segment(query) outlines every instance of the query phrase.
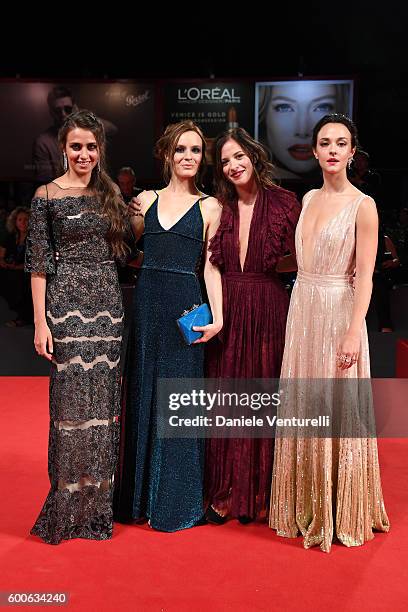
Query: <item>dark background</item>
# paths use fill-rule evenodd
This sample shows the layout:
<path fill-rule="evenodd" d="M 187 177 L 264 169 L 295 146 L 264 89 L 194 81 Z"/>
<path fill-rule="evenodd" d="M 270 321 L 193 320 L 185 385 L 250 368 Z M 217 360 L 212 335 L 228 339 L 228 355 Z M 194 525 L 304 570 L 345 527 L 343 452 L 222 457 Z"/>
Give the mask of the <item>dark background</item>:
<path fill-rule="evenodd" d="M 394 1 L 376 4 L 358 2 L 343 2 L 287 3 L 283 6 L 276 2 L 263 5 L 243 2 L 186 4 L 174 2 L 164 8 L 159 4 L 120 5 L 74 4 L 58 5 L 42 10 L 37 5 L 30 15 L 22 8 L 19 16 L 3 20 L 0 41 L 1 76 L 5 78 L 96 79 L 153 79 L 182 78 L 201 79 L 246 78 L 264 80 L 271 78 L 316 77 L 356 77 L 355 118 L 359 128 L 361 145 L 370 153 L 372 167 L 380 171 L 389 189 L 388 198 L 394 205 L 403 197 L 404 177 L 408 175 L 407 141 L 408 137 L 408 59 L 407 8 Z"/>
<path fill-rule="evenodd" d="M 128 79 L 139 81 L 175 79 L 260 80 L 320 77 L 325 78 L 355 78 L 355 119 L 359 128 L 361 145 L 370 153 L 372 167 L 381 174 L 383 185 L 380 207 L 397 210 L 403 204 L 408 206 L 408 12 L 401 2 L 390 1 L 377 5 L 367 2 L 279 2 L 265 4 L 239 2 L 219 3 L 187 3 L 173 2 L 164 8 L 157 3 L 128 5 L 95 3 L 18 6 L 15 16 L 0 9 L 0 77 L 61 81 L 65 79 L 81 80 Z M 395 344 L 402 330 L 406 333 L 406 293 L 392 291 L 391 306 L 396 332 L 392 334 L 370 333 L 373 376 L 394 376 Z M 16 343 L 16 330 L 3 329 L 11 336 L 2 339 L 9 349 L 4 355 L 3 374 L 33 373 L 33 362 L 38 369 L 35 373 L 44 373 L 47 365 Z M 0 134 L 0 146 L 10 151 L 17 145 Z M 32 347 L 32 327 L 19 330 L 26 337 L 26 345 Z M 369 328 L 376 329 L 376 322 L 370 323 L 369 311 Z M 22 363 L 22 354 L 27 355 L 27 364 Z"/>

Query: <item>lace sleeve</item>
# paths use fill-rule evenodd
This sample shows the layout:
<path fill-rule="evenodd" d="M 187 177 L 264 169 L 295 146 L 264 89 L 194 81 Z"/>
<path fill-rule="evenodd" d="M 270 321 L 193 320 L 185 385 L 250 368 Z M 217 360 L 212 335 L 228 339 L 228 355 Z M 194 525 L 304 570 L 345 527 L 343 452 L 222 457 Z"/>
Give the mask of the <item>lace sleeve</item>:
<path fill-rule="evenodd" d="M 33 273 L 51 274 L 55 273 L 55 262 L 53 249 L 50 236 L 47 210 L 48 206 L 47 197 L 39 197 L 40 190 L 37 190 L 36 194 L 32 201 L 28 236 L 27 238 L 25 260 L 25 271 Z"/>

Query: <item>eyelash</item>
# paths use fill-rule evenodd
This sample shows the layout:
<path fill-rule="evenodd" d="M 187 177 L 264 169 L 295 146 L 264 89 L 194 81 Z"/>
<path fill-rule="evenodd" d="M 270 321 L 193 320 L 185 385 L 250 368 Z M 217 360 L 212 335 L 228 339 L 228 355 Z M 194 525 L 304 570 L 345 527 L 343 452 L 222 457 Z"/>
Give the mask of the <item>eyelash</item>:
<path fill-rule="evenodd" d="M 334 111 L 334 105 L 330 103 L 321 103 L 313 108 L 313 112 L 321 112 L 328 113 Z M 290 112 L 295 112 L 295 109 L 290 104 L 286 103 L 279 103 L 273 107 L 276 113 L 277 112 L 285 113 Z"/>
<path fill-rule="evenodd" d="M 334 105 L 328 102 L 324 103 L 321 103 L 317 105 L 317 106 L 313 108 L 313 112 L 320 112 L 329 113 L 334 111 Z"/>
<path fill-rule="evenodd" d="M 338 142 L 338 146 L 343 147 L 347 145 L 348 144 L 344 142 L 340 142 L 339 144 Z M 322 142 L 324 143 L 320 143 L 321 148 L 322 147 L 327 146 L 330 144 L 327 142 Z"/>
<path fill-rule="evenodd" d="M 201 153 L 201 149 L 198 147 L 194 147 L 190 150 L 195 154 L 199 154 Z M 185 151 L 185 147 L 178 146 L 175 150 L 176 153 L 182 153 Z"/>
<path fill-rule="evenodd" d="M 288 104 L 284 103 L 279 103 L 281 104 L 277 104 L 274 106 L 274 110 L 277 112 L 294 112 L 294 110 L 292 106 Z"/>
<path fill-rule="evenodd" d="M 91 151 L 93 151 L 97 150 L 97 145 L 95 144 L 89 144 L 91 145 L 87 145 L 87 149 Z M 81 145 L 77 144 L 72 144 L 74 145 L 71 145 L 72 150 L 77 151 L 78 151 L 82 148 Z"/>
<path fill-rule="evenodd" d="M 245 154 L 241 153 L 234 156 L 235 159 L 239 160 L 245 157 Z M 224 166 L 229 163 L 229 160 L 222 160 L 221 162 L 222 166 Z"/>

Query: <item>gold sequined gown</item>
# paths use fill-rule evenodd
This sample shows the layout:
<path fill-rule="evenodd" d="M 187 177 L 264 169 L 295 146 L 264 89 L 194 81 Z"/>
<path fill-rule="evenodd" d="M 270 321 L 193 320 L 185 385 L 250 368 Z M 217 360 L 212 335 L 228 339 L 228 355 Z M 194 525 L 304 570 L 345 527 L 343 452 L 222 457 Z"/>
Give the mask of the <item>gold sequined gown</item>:
<path fill-rule="evenodd" d="M 304 548 L 319 545 L 323 551 L 329 552 L 335 535 L 345 546 L 358 546 L 373 538 L 373 530 L 389 531 L 389 523 L 383 500 L 376 441 L 374 437 L 360 438 L 305 438 L 285 436 L 283 430 L 277 430 L 271 496 L 270 527 L 277 530 L 278 535 L 295 538 L 300 531 L 304 538 Z M 360 351 L 357 363 L 348 369 L 339 371 L 336 364 L 336 354 L 339 342 L 349 327 L 352 314 L 354 292 L 351 279 L 355 266 L 355 225 L 358 208 L 365 195 L 361 194 L 345 206 L 329 220 L 315 238 L 310 270 L 305 271 L 302 238 L 303 217 L 315 190 L 305 196 L 303 208 L 296 231 L 296 250 L 298 265 L 298 275 L 292 294 L 288 316 L 281 379 L 370 378 L 369 352 L 366 325 L 362 328 Z M 279 416 L 285 416 L 285 406 L 282 402 Z M 302 402 L 299 394 L 295 402 L 300 406 Z"/>

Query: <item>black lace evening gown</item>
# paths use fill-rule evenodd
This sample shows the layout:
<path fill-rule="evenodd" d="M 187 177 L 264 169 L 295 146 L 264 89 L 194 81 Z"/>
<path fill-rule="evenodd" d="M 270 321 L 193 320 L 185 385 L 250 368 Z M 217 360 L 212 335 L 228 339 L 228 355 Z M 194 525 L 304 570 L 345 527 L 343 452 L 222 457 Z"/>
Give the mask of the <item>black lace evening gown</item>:
<path fill-rule="evenodd" d="M 122 336 L 123 314 L 121 295 L 111 249 L 106 239 L 108 221 L 101 213 L 101 204 L 93 194 L 86 190 L 63 189 L 51 182 L 47 187 L 40 188 L 33 200 L 26 256 L 26 272 L 47 273 L 46 313 L 54 344 L 54 357 L 51 367 L 50 390 L 50 423 L 48 464 L 51 489 L 31 533 L 52 544 L 71 538 L 106 539 L 112 536 L 112 497 L 113 477 L 116 467 L 119 431 L 120 377 L 120 352 Z"/>

